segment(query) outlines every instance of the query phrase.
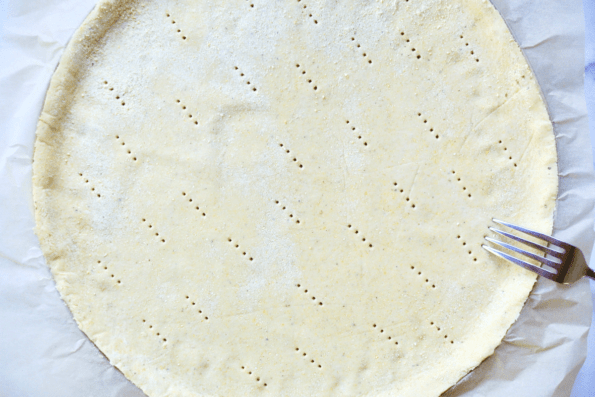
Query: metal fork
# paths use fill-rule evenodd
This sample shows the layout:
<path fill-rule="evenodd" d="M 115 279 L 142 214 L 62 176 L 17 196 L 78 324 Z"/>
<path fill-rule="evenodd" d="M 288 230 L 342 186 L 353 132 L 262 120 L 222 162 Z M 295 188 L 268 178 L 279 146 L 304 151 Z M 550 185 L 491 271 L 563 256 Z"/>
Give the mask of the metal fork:
<path fill-rule="evenodd" d="M 595 272 L 588 267 L 583 254 L 578 248 L 547 235 L 540 233 L 493 218 L 494 222 L 543 240 L 551 244 L 550 247 L 540 245 L 504 231 L 489 227 L 490 230 L 543 252 L 548 255 L 546 257 L 534 254 L 498 240 L 488 237 L 484 238 L 492 244 L 498 245 L 542 263 L 555 271 L 553 272 L 534 265 L 486 245 L 482 245 L 483 248 L 492 253 L 553 281 L 564 284 L 570 284 L 575 282 L 585 276 L 595 280 Z"/>

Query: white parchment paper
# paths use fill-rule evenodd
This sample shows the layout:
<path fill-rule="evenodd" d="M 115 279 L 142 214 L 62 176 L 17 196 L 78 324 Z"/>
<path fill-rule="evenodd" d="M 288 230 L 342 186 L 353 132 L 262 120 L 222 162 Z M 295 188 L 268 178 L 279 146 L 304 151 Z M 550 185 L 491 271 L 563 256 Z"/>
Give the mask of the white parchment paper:
<path fill-rule="evenodd" d="M 41 396 L 73 396 L 140 397 L 145 395 L 123 376 L 79 330 L 57 291 L 33 230 L 34 222 L 31 188 L 31 165 L 36 124 L 51 76 L 70 37 L 94 5 L 95 0 L 0 0 L 0 11 L 7 13 L 0 44 L 0 397 Z M 538 78 L 554 125 L 559 155 L 560 187 L 555 223 L 555 236 L 577 245 L 590 256 L 595 235 L 593 230 L 595 186 L 583 88 L 583 59 L 584 29 L 581 0 L 493 0 L 519 42 Z M 518 319 L 494 354 L 448 392 L 446 396 L 569 396 L 575 377 L 586 355 L 586 339 L 591 321 L 591 300 L 588 282 L 584 280 L 572 287 L 562 287 L 545 280 L 539 280 Z"/>

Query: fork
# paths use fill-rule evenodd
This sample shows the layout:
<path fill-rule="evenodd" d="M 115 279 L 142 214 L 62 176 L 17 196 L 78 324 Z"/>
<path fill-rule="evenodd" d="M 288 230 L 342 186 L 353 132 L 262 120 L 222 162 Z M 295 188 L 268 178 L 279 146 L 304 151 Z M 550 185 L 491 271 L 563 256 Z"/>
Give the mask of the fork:
<path fill-rule="evenodd" d="M 559 283 L 566 284 L 570 284 L 575 282 L 585 276 L 595 280 L 595 272 L 587 266 L 583 253 L 576 247 L 547 235 L 540 233 L 496 219 L 491 219 L 496 223 L 527 234 L 550 243 L 550 248 L 530 241 L 504 231 L 499 230 L 492 227 L 487 227 L 492 231 L 533 248 L 542 251 L 546 256 L 537 255 L 498 240 L 488 237 L 484 238 L 494 245 L 498 245 L 542 263 L 555 271 L 553 272 L 543 268 L 534 265 L 486 245 L 481 245 L 484 249 L 498 256 L 536 273 L 541 276 Z"/>

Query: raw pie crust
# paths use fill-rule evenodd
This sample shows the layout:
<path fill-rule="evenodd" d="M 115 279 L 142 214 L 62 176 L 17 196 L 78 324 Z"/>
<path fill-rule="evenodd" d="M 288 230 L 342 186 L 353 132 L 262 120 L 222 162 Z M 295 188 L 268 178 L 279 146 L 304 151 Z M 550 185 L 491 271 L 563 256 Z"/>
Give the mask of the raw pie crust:
<path fill-rule="evenodd" d="M 493 352 L 518 314 L 536 279 L 532 274 L 487 255 L 480 246 L 494 215 L 550 233 L 557 189 L 556 151 L 552 125 L 530 69 L 500 16 L 489 2 L 477 0 L 319 1 L 314 0 L 144 1 L 101 1 L 73 38 L 53 78 L 37 130 L 33 180 L 38 235 L 58 288 L 82 330 L 130 380 L 151 396 L 302 396 L 307 395 L 438 396 Z"/>

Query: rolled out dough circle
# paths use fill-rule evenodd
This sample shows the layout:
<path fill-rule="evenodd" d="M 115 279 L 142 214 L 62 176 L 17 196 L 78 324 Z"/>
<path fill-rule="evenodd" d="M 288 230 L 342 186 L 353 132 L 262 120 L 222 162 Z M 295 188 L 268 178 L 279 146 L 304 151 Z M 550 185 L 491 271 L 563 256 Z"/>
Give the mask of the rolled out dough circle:
<path fill-rule="evenodd" d="M 480 248 L 492 217 L 500 217 L 550 233 L 557 190 L 556 150 L 552 126 L 533 75 L 500 16 L 488 2 L 479 0 L 358 2 L 329 3 L 309 0 L 267 2 L 262 0 L 151 2 L 115 0 L 101 1 L 74 36 L 52 80 L 38 127 L 34 161 L 34 193 L 38 235 L 58 288 L 82 330 L 123 373 L 150 396 L 301 396 L 305 395 L 438 396 L 493 352 L 522 308 L 536 278 L 530 274 L 493 258 Z"/>

